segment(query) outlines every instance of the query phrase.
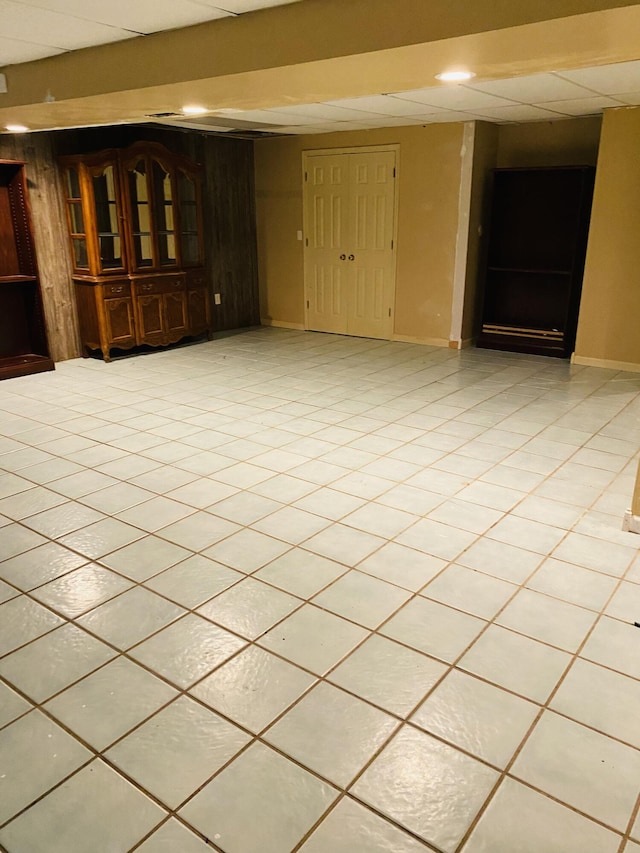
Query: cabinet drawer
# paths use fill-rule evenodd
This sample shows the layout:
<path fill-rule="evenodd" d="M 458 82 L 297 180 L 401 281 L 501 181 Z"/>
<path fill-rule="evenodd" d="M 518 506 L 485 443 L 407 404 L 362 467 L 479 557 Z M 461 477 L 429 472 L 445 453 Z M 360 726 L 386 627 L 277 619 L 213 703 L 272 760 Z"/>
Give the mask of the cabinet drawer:
<path fill-rule="evenodd" d="M 187 284 L 190 289 L 195 288 L 202 288 L 207 286 L 207 280 L 205 272 L 202 270 L 187 272 Z"/>
<path fill-rule="evenodd" d="M 135 282 L 135 291 L 137 295 L 164 294 L 179 291 L 184 291 L 185 287 L 185 281 L 183 277 L 175 277 L 177 278 L 157 279 Z"/>
<path fill-rule="evenodd" d="M 122 297 L 126 297 L 130 296 L 131 291 L 129 282 L 116 282 L 118 283 L 107 284 L 103 285 L 104 298 Z"/>

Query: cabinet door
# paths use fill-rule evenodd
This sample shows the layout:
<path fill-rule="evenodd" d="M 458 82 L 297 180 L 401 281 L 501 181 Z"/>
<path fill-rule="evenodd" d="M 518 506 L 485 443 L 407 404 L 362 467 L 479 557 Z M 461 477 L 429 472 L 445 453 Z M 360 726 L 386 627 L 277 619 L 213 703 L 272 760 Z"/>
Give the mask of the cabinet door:
<path fill-rule="evenodd" d="M 127 348 L 135 345 L 135 330 L 132 299 L 128 298 L 113 298 L 104 300 L 104 313 L 106 326 L 107 338 L 110 346 Z"/>
<path fill-rule="evenodd" d="M 189 289 L 188 296 L 189 320 L 189 334 L 194 335 L 198 335 L 210 329 L 210 307 L 208 290 L 205 288 Z"/>
<path fill-rule="evenodd" d="M 164 344 L 165 340 L 163 324 L 163 296 L 160 294 L 150 294 L 137 296 L 136 302 L 138 326 L 138 344 L 146 343 L 152 345 Z"/>
<path fill-rule="evenodd" d="M 164 328 L 167 336 L 167 340 L 172 342 L 177 340 L 187 334 L 187 312 L 186 295 L 184 291 L 168 293 L 163 296 L 164 319 Z"/>
<path fill-rule="evenodd" d="M 98 274 L 122 271 L 126 268 L 126 260 L 124 250 L 124 243 L 121 232 L 122 212 L 120 208 L 120 194 L 117 169 L 115 161 L 97 165 L 88 169 L 91 187 L 93 237 L 97 253 L 96 258 L 96 270 Z"/>

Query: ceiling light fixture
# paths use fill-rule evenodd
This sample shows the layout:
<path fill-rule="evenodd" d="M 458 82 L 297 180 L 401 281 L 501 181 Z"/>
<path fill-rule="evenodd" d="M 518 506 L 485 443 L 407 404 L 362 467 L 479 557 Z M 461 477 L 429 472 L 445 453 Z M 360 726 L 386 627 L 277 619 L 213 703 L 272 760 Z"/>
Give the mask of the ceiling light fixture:
<path fill-rule="evenodd" d="M 204 114 L 208 112 L 207 108 L 200 106 L 192 105 L 184 106 L 181 111 L 185 115 L 200 115 Z"/>
<path fill-rule="evenodd" d="M 5 129 L 9 132 L 16 133 L 21 133 L 26 132 L 30 129 L 28 127 L 20 124 L 8 124 Z"/>
<path fill-rule="evenodd" d="M 447 71 L 435 75 L 436 79 L 445 82 L 461 82 L 466 81 L 476 76 L 473 72 L 458 70 L 456 71 Z"/>

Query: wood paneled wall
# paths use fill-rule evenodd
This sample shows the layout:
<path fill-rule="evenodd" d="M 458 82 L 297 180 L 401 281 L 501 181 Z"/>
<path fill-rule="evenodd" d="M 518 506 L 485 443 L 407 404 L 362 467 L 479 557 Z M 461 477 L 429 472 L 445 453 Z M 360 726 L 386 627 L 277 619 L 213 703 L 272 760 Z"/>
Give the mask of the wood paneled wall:
<path fill-rule="evenodd" d="M 0 159 L 26 160 L 37 253 L 42 283 L 44 308 L 52 354 L 55 362 L 80 355 L 76 306 L 71 278 L 72 268 L 62 192 L 56 158 L 62 154 L 85 153 L 111 147 L 125 147 L 139 140 L 157 141 L 174 151 L 185 154 L 203 165 L 205 170 L 203 206 L 205 262 L 212 299 L 214 329 L 223 330 L 259 324 L 259 315 L 253 151 L 253 141 L 139 126 L 119 126 L 14 136 L 0 136 Z M 220 293 L 221 305 L 213 305 L 213 293 Z"/>
<path fill-rule="evenodd" d="M 51 134 L 30 134 L 18 136 L 0 136 L 0 159 L 12 159 L 25 161 L 36 251 L 42 291 L 43 304 L 51 354 L 54 362 L 76 357 L 79 353 L 79 336 L 72 281 L 72 265 L 65 216 L 52 136 Z"/>

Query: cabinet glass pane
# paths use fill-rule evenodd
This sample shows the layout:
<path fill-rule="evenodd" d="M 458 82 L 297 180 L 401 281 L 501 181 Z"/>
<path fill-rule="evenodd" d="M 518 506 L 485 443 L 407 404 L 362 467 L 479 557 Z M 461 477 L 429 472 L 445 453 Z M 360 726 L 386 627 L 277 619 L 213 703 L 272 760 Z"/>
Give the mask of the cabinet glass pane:
<path fill-rule="evenodd" d="M 81 203 L 77 202 L 72 202 L 68 204 L 69 210 L 69 216 L 71 232 L 75 234 L 85 234 L 83 213 Z"/>
<path fill-rule="evenodd" d="M 159 256 L 158 260 L 160 265 L 176 265 L 176 259 L 174 229 L 173 202 L 171 175 L 158 161 L 152 160 L 152 167 L 155 221 L 157 232 Z"/>
<path fill-rule="evenodd" d="M 81 197 L 78 170 L 74 168 L 68 168 L 65 173 L 65 181 L 67 198 L 72 199 L 78 199 Z"/>
<path fill-rule="evenodd" d="M 186 173 L 181 170 L 178 173 L 178 184 L 180 219 L 180 242 L 182 263 L 186 265 L 197 265 L 200 261 L 200 249 L 198 235 L 198 218 L 195 181 Z"/>
<path fill-rule="evenodd" d="M 120 229 L 116 199 L 116 193 L 114 167 L 110 165 L 106 167 L 102 173 L 93 177 L 93 188 L 101 267 L 104 269 L 123 268 L 122 245 L 120 237 Z"/>
<path fill-rule="evenodd" d="M 199 240 L 197 235 L 191 235 L 183 233 L 181 235 L 181 252 L 182 264 L 190 266 L 194 266 L 198 265 L 200 261 L 199 254 Z"/>
<path fill-rule="evenodd" d="M 89 269 L 86 238 L 82 237 L 73 237 L 72 241 L 74 260 L 74 266 L 78 269 Z"/>
<path fill-rule="evenodd" d="M 147 179 L 147 170 L 145 161 L 141 159 L 136 165 L 128 170 L 128 181 L 131 204 L 131 226 L 135 256 L 135 264 L 138 268 L 152 266 L 153 262 Z"/>

